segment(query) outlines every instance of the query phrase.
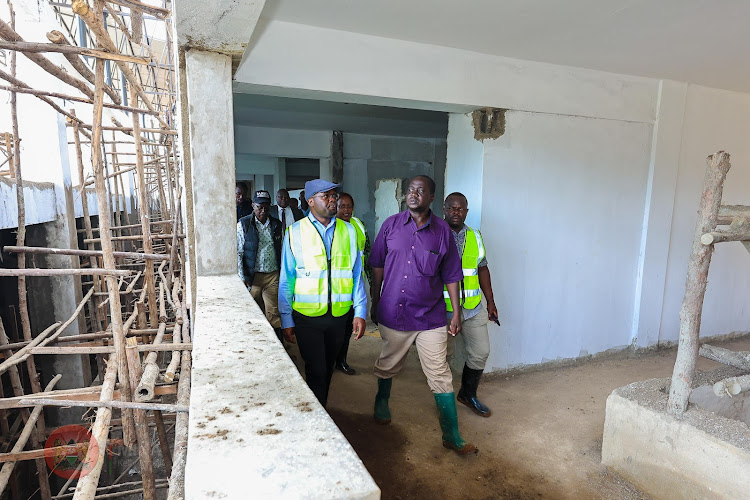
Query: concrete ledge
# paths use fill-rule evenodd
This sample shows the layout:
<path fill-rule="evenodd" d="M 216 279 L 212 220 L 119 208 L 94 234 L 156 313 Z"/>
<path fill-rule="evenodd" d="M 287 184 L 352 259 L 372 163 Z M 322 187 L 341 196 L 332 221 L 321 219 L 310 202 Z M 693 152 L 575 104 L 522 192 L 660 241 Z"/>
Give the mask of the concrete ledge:
<path fill-rule="evenodd" d="M 380 499 L 380 491 L 358 456 L 311 392 L 284 350 L 264 316 L 236 275 L 199 277 L 195 313 L 192 385 L 186 479 L 186 499 L 209 498 L 240 499 L 255 498 L 360 499 Z"/>
<path fill-rule="evenodd" d="M 677 419 L 666 413 L 668 379 L 656 379 L 629 385 L 615 390 L 607 399 L 602 454 L 602 463 L 612 468 L 654 498 L 673 499 L 725 498 L 729 499 L 746 498 L 750 487 L 750 430 L 745 423 L 724 417 L 692 405 L 682 418 Z"/>

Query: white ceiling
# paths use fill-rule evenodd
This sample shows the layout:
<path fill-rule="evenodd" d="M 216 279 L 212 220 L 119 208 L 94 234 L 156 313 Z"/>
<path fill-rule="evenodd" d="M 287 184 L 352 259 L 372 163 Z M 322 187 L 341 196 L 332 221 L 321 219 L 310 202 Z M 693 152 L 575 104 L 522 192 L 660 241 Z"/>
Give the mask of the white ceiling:
<path fill-rule="evenodd" d="M 750 45 L 749 41 L 750 1 L 746 0 L 314 0 L 267 0 L 261 17 L 328 28 L 469 50 L 527 60 L 546 62 L 626 74 L 678 80 L 719 88 L 750 92 Z"/>

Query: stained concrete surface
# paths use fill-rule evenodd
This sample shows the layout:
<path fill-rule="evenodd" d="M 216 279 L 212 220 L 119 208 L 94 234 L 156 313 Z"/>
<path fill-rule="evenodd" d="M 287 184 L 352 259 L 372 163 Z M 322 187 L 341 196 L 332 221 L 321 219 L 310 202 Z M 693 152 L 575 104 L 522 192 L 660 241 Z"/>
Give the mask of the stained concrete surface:
<path fill-rule="evenodd" d="M 373 423 L 371 413 L 377 383 L 371 368 L 382 346 L 373 325 L 368 322 L 368 334 L 359 341 L 352 341 L 348 361 L 359 372 L 353 377 L 336 371 L 332 382 L 328 411 L 360 457 L 380 488 L 384 499 L 463 498 L 500 499 L 558 498 L 565 499 L 632 499 L 649 498 L 631 484 L 600 464 L 606 398 L 615 389 L 635 381 L 671 376 L 676 350 L 672 348 L 634 354 L 625 352 L 567 367 L 543 369 L 517 374 L 485 376 L 479 390 L 480 397 L 495 413 L 488 419 L 481 418 L 462 405 L 457 405 L 462 436 L 478 445 L 480 451 L 477 456 L 460 457 L 442 448 L 434 401 L 420 368 L 416 351 L 412 348 L 403 372 L 394 379 L 391 401 L 392 425 L 382 426 Z M 736 350 L 750 350 L 750 338 L 714 343 Z M 702 359 L 698 363 L 699 372 L 719 368 L 718 363 Z M 298 350 L 293 346 L 287 350 L 300 367 Z M 458 389 L 461 376 L 454 373 L 454 387 Z"/>

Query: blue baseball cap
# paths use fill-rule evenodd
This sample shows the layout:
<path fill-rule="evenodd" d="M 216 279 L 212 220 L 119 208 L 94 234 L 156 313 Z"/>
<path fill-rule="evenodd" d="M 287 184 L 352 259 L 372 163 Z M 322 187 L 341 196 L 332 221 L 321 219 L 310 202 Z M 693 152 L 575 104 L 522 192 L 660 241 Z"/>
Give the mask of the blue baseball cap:
<path fill-rule="evenodd" d="M 333 189 L 340 191 L 342 185 L 333 183 L 329 181 L 321 179 L 314 179 L 305 183 L 305 187 L 304 189 L 306 198 L 308 199 L 312 197 L 317 193 L 326 192 Z"/>

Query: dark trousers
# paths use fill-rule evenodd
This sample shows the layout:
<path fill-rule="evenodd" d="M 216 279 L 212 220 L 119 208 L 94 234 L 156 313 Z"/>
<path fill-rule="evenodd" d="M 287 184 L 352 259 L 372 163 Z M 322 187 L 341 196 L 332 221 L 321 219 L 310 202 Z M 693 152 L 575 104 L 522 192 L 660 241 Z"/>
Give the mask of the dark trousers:
<path fill-rule="evenodd" d="M 354 313 L 353 308 L 346 316 L 345 334 L 344 341 L 337 355 L 336 360 L 336 364 L 340 364 L 346 362 L 349 346 L 350 341 L 353 333 L 353 323 Z"/>
<path fill-rule="evenodd" d="M 327 402 L 328 393 L 337 355 L 344 341 L 344 334 L 347 316 L 333 317 L 330 311 L 323 316 L 315 317 L 308 317 L 293 311 L 293 318 L 296 326 L 295 331 L 296 340 L 305 365 L 305 374 L 306 382 L 321 404 L 325 407 Z"/>

